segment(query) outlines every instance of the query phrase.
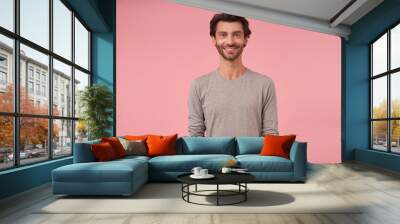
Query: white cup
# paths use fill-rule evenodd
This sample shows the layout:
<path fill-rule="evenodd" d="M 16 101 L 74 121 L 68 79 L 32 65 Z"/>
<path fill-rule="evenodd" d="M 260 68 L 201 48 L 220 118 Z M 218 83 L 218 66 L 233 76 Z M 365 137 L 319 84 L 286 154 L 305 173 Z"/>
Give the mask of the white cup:
<path fill-rule="evenodd" d="M 200 172 L 202 169 L 202 167 L 196 167 L 192 168 L 191 172 L 195 175 L 199 176 L 200 174 L 201 176 Z"/>
<path fill-rule="evenodd" d="M 207 176 L 208 174 L 208 169 L 201 169 L 200 172 L 200 176 Z"/>
<path fill-rule="evenodd" d="M 224 173 L 229 173 L 233 170 L 231 168 L 227 167 L 222 167 L 222 168 L 221 172 Z"/>

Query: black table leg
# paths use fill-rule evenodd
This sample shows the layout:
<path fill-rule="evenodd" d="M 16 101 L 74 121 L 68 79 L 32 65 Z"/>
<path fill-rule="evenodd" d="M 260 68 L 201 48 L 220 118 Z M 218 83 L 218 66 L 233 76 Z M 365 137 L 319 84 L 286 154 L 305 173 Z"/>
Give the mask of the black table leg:
<path fill-rule="evenodd" d="M 184 184 L 182 183 L 181 187 L 182 199 L 184 199 Z"/>
<path fill-rule="evenodd" d="M 219 206 L 219 184 L 217 184 L 217 206 Z"/>
<path fill-rule="evenodd" d="M 243 201 L 247 201 L 247 191 L 248 193 L 247 185 L 247 181 L 245 184 L 245 200 Z"/>
<path fill-rule="evenodd" d="M 187 187 L 187 192 L 188 190 L 187 197 L 187 201 L 190 202 L 189 198 L 190 192 L 190 184 L 188 184 Z"/>
<path fill-rule="evenodd" d="M 197 184 L 195 184 L 195 190 L 197 193 Z"/>

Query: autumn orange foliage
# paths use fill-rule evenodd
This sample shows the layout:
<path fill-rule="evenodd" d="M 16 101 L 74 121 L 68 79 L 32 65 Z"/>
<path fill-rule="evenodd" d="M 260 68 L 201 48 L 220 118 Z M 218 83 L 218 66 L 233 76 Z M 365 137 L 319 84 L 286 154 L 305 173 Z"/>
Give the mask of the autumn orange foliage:
<path fill-rule="evenodd" d="M 24 116 L 20 118 L 20 148 L 24 149 L 26 145 L 46 144 L 48 137 L 48 118 L 42 118 L 24 117 Z M 13 148 L 13 116 L 0 116 L 0 146 L 3 148 Z M 25 88 L 21 87 L 20 90 L 20 106 L 21 114 L 31 114 L 48 115 L 48 106 L 37 106 L 30 100 Z M 9 85 L 7 88 L 5 93 L 0 93 L 0 111 L 5 112 L 13 112 L 14 102 L 13 90 L 13 86 Z M 56 124 L 53 127 L 53 138 L 58 138 L 59 132 L 59 128 Z M 54 110 L 55 114 L 59 114 L 59 110 Z"/>

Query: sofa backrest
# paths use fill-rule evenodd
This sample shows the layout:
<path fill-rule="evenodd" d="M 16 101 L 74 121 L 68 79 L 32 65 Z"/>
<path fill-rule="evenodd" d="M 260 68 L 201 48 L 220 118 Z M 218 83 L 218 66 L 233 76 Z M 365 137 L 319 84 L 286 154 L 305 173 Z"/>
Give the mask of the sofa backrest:
<path fill-rule="evenodd" d="M 236 137 L 236 155 L 251 154 L 258 154 L 260 153 L 263 146 L 264 141 L 264 137 Z"/>
<path fill-rule="evenodd" d="M 232 137 L 180 137 L 177 142 L 177 154 L 187 154 L 191 155 L 198 154 L 220 154 L 235 155 L 235 139 Z"/>

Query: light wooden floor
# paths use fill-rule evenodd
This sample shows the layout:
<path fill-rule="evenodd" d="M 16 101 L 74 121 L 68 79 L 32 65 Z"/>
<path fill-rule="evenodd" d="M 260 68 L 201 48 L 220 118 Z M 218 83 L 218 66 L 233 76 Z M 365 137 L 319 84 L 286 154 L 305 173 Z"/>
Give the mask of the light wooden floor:
<path fill-rule="evenodd" d="M 357 163 L 344 163 L 346 164 L 328 165 L 311 165 L 309 173 L 308 182 L 315 183 L 321 185 L 350 203 L 354 201 L 360 202 L 361 201 L 367 204 L 361 213 L 353 214 L 235 214 L 115 214 L 38 214 L 32 213 L 36 208 L 54 200 L 49 185 L 43 186 L 30 191 L 8 199 L 0 201 L 0 223 L 5 223 L 9 224 L 14 223 L 42 224 L 59 223 L 82 223 L 87 224 L 91 223 L 118 224 L 150 224 L 163 223 L 177 224 L 181 223 L 218 224 L 224 223 L 231 224 L 244 223 L 248 224 L 271 223 L 302 223 L 306 224 L 319 223 L 359 223 L 400 224 L 400 174 L 387 171 Z"/>

